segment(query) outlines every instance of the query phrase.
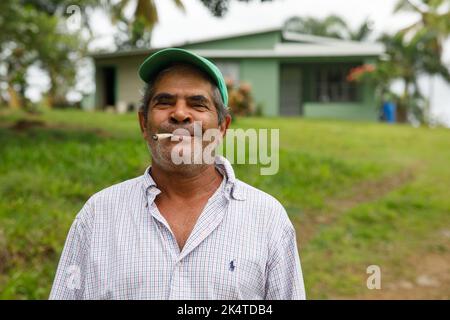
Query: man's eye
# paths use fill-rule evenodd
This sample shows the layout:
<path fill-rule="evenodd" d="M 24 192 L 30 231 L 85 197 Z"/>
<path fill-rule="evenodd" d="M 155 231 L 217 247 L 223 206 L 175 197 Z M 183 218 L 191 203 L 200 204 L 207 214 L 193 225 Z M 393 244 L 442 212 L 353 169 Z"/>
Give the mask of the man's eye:
<path fill-rule="evenodd" d="M 169 106 L 170 104 L 170 102 L 168 101 L 160 101 L 156 102 L 156 105 L 161 106 Z"/>

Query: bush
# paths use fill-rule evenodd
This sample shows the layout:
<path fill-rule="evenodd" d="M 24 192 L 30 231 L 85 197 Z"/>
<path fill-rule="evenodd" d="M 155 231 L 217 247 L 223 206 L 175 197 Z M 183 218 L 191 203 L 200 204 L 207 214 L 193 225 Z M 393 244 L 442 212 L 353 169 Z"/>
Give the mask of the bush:
<path fill-rule="evenodd" d="M 227 86 L 229 98 L 229 107 L 232 115 L 237 116 L 247 116 L 255 114 L 256 108 L 253 99 L 250 84 L 246 83 L 241 83 L 236 86 L 232 80 L 227 80 Z"/>

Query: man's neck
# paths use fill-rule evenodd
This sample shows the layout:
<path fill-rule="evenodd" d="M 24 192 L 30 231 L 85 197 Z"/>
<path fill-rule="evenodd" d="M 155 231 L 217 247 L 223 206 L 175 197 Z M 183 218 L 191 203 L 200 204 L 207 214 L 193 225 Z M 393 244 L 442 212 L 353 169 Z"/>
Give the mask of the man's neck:
<path fill-rule="evenodd" d="M 196 199 L 211 195 L 221 184 L 223 177 L 215 168 L 214 164 L 193 168 L 192 171 L 188 169 L 181 172 L 177 171 L 169 171 L 164 169 L 156 163 L 153 163 L 151 169 L 151 175 L 157 186 L 168 198 L 175 198 Z M 186 174 L 187 171 L 190 174 Z"/>

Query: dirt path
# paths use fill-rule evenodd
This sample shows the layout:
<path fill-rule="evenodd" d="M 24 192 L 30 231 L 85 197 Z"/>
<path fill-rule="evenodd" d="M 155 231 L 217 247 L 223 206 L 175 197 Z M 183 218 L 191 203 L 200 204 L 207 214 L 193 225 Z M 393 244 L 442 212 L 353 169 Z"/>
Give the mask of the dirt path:
<path fill-rule="evenodd" d="M 357 296 L 345 297 L 336 296 L 331 298 L 338 299 L 450 299 L 450 229 L 437 230 L 437 237 L 433 239 L 432 245 L 441 247 L 440 252 L 418 252 L 406 258 L 401 268 L 409 268 L 399 277 L 395 272 L 398 266 L 383 266 L 382 271 L 382 288 L 378 290 L 369 290 Z M 308 243 L 317 233 L 320 228 L 331 224 L 343 214 L 353 208 L 363 203 L 374 201 L 383 197 L 393 191 L 414 180 L 416 171 L 420 170 L 420 165 L 415 165 L 397 174 L 375 181 L 370 181 L 361 183 L 352 188 L 350 197 L 342 197 L 329 200 L 324 211 L 306 211 L 300 220 L 295 218 L 294 222 L 302 232 L 298 234 L 298 243 L 300 248 Z"/>
<path fill-rule="evenodd" d="M 374 201 L 383 197 L 398 188 L 413 180 L 415 171 L 417 170 L 417 165 L 404 170 L 397 174 L 375 181 L 365 181 L 353 187 L 349 193 L 351 197 L 345 197 L 335 198 L 328 201 L 323 211 L 319 211 L 305 210 L 301 220 L 294 221 L 302 231 L 299 235 L 299 245 L 303 246 L 312 239 L 320 227 L 331 224 L 344 213 L 362 203 Z"/>

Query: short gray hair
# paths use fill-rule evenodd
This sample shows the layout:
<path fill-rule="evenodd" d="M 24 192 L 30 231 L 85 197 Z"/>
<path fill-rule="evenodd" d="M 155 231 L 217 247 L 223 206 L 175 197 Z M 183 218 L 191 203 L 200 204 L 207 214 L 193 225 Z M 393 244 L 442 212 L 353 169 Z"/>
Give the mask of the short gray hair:
<path fill-rule="evenodd" d="M 163 75 L 181 66 L 185 66 L 185 64 L 175 64 L 169 66 L 162 70 L 155 76 L 153 81 L 145 84 L 143 90 L 142 94 L 142 98 L 140 110 L 144 113 L 144 117 L 147 122 L 150 101 L 153 97 L 155 93 L 155 85 L 159 79 L 160 80 Z M 207 74 L 200 70 L 196 69 L 211 83 L 212 89 L 212 96 L 213 102 L 216 108 L 218 116 L 218 121 L 219 125 L 222 124 L 228 114 L 228 108 L 224 105 L 221 94 L 219 89 L 212 79 Z M 186 66 L 193 67 L 188 65 Z"/>

